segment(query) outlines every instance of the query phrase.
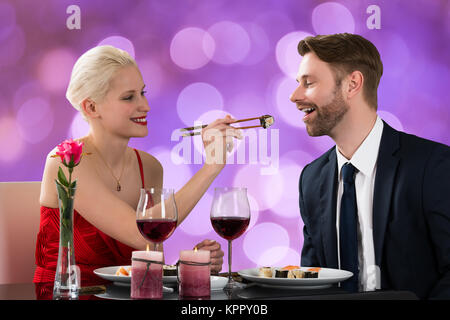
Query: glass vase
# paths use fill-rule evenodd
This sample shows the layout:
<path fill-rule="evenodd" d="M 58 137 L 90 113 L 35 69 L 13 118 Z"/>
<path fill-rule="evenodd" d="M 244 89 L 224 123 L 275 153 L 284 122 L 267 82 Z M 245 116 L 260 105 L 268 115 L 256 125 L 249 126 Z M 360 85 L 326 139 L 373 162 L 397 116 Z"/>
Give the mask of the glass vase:
<path fill-rule="evenodd" d="M 60 216 L 60 230 L 59 251 L 53 290 L 53 300 L 74 300 L 78 299 L 80 283 L 79 278 L 80 278 L 79 271 L 76 265 L 73 238 L 73 225 L 74 199 L 76 188 L 75 186 L 71 187 L 64 186 L 58 181 L 56 181 Z"/>

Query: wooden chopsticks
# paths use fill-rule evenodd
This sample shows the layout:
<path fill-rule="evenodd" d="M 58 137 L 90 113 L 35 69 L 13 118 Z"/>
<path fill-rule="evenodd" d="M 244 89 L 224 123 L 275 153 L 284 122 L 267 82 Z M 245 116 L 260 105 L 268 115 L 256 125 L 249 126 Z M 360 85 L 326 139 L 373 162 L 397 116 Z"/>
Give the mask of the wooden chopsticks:
<path fill-rule="evenodd" d="M 237 120 L 234 123 L 244 122 L 254 120 L 260 120 L 260 124 L 258 125 L 249 126 L 243 127 L 239 127 L 236 129 L 245 129 L 261 127 L 266 128 L 272 125 L 274 121 L 273 117 L 269 115 L 263 115 L 265 116 L 249 118 Z M 195 130 L 202 129 L 208 126 L 207 123 L 206 125 L 196 126 L 184 128 L 181 128 L 180 131 L 191 131 Z M 198 131 L 196 132 L 192 132 L 185 133 L 181 136 L 183 137 L 187 137 L 191 136 L 200 135 L 202 131 Z"/>

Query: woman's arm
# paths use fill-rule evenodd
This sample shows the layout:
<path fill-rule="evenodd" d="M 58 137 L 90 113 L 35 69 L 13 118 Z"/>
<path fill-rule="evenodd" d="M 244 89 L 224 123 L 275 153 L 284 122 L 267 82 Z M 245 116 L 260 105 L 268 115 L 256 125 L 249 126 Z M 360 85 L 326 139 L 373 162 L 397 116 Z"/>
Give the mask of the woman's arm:
<path fill-rule="evenodd" d="M 127 203 L 119 198 L 111 191 L 97 178 L 96 173 L 91 171 L 84 158 L 80 164 L 73 170 L 73 180 L 77 179 L 77 187 L 74 206 L 76 211 L 86 220 L 100 230 L 109 236 L 131 247 L 141 250 L 145 249 L 147 243 L 138 230 L 136 223 L 136 217 L 135 208 L 133 208 Z M 55 182 L 59 166 L 63 169 L 67 177 L 68 175 L 67 169 L 61 163 L 59 158 L 51 158 L 52 151 L 47 158 L 42 181 L 40 202 L 42 206 L 58 207 Z M 139 192 L 139 186 L 136 186 L 136 192 Z"/>
<path fill-rule="evenodd" d="M 241 138 L 240 131 L 230 126 L 235 120 L 228 116 L 223 119 L 218 119 L 203 129 L 202 136 L 204 145 L 206 152 L 206 160 L 204 166 L 174 195 L 178 210 L 178 225 L 185 219 L 195 206 L 224 167 L 226 162 L 227 150 L 230 151 L 233 145 L 232 138 Z"/>

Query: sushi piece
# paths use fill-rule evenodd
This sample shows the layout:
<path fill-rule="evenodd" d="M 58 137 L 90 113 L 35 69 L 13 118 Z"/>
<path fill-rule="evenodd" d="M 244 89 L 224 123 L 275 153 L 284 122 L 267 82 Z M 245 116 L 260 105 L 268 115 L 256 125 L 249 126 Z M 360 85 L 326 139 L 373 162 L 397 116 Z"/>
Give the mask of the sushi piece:
<path fill-rule="evenodd" d="M 121 267 L 118 268 L 115 274 L 117 276 L 130 276 L 131 272 L 130 268 L 128 268 L 128 270 L 121 266 Z"/>
<path fill-rule="evenodd" d="M 305 272 L 299 269 L 291 269 L 288 274 L 288 278 L 292 279 L 296 279 L 305 278 Z"/>
<path fill-rule="evenodd" d="M 272 268 L 270 267 L 263 267 L 259 268 L 259 276 L 262 277 L 268 278 L 272 278 Z"/>
<path fill-rule="evenodd" d="M 275 278 L 287 278 L 288 276 L 289 270 L 279 269 L 275 269 Z"/>
<path fill-rule="evenodd" d="M 316 271 L 304 271 L 304 278 L 318 278 L 318 272 Z"/>
<path fill-rule="evenodd" d="M 269 115 L 265 115 L 260 118 L 260 122 L 261 126 L 265 129 L 271 126 L 274 122 L 274 120 L 273 116 Z"/>
<path fill-rule="evenodd" d="M 176 276 L 177 274 L 177 266 L 175 265 L 163 265 L 163 276 Z"/>
<path fill-rule="evenodd" d="M 319 276 L 319 271 L 322 269 L 319 267 L 314 267 L 316 268 L 311 268 L 307 269 L 306 274 L 306 278 L 318 278 Z"/>

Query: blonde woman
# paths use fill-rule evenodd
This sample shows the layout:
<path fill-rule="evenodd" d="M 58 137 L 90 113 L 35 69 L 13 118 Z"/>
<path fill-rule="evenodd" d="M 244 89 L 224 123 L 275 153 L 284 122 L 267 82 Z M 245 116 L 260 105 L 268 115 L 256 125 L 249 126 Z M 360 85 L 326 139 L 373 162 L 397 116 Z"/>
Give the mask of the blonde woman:
<path fill-rule="evenodd" d="M 74 66 L 66 96 L 72 105 L 80 111 L 89 124 L 90 130 L 88 135 L 79 139 L 84 143 L 84 151 L 92 154 L 85 156 L 74 172 L 74 178 L 78 179 L 74 218 L 75 251 L 77 264 L 81 270 L 81 285 L 89 285 L 101 282 L 99 278 L 92 273 L 94 269 L 105 266 L 130 264 L 131 251 L 145 249 L 147 243 L 138 231 L 135 214 L 141 187 L 163 187 L 163 167 L 157 159 L 148 153 L 136 150 L 128 146 L 131 137 L 144 137 L 148 135 L 147 118 L 150 109 L 145 93 L 145 85 L 141 74 L 136 63 L 130 55 L 124 51 L 110 46 L 99 46 L 88 51 L 80 57 Z M 40 199 L 41 209 L 41 222 L 37 241 L 35 283 L 44 283 L 53 282 L 58 251 L 59 235 L 59 214 L 55 181 L 60 164 L 59 160 L 49 156 L 55 154 L 55 149 L 48 154 L 43 175 Z M 178 225 L 185 219 L 217 176 L 225 166 L 226 142 L 232 137 L 240 137 L 240 133 L 229 125 L 236 120 L 228 116 L 217 120 L 204 129 L 204 133 L 209 129 L 216 129 L 224 147 L 222 158 L 216 157 L 207 160 L 203 166 L 175 195 L 179 213 Z M 196 247 L 211 251 L 211 272 L 220 272 L 223 260 L 223 252 L 216 241 L 205 240 Z M 204 139 L 205 147 L 210 143 Z"/>

